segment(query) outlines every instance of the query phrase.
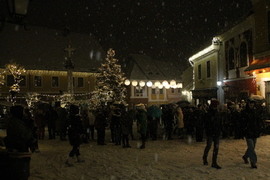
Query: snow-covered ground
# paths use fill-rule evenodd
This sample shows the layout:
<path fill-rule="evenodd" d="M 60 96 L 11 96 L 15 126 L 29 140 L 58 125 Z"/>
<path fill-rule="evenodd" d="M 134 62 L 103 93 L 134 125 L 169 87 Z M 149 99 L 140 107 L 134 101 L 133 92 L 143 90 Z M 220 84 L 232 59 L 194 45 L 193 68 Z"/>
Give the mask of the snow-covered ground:
<path fill-rule="evenodd" d="M 258 169 L 251 169 L 249 164 L 244 164 L 242 157 L 246 149 L 246 145 L 245 140 L 221 139 L 218 158 L 218 162 L 222 169 L 218 170 L 213 168 L 209 165 L 207 166 L 203 165 L 202 158 L 203 151 L 205 146 L 205 142 L 187 141 L 187 139 L 179 140 L 180 139 L 167 140 L 159 139 L 156 141 L 148 140 L 146 144 L 146 149 L 142 150 L 138 148 L 140 144 L 139 135 L 135 132 L 135 140 L 130 141 L 131 148 L 123 148 L 108 142 L 110 140 L 109 131 L 107 129 L 106 139 L 108 144 L 104 146 L 98 146 L 94 141 L 81 145 L 81 149 L 82 156 L 85 162 L 79 164 L 74 158 L 74 167 L 66 167 L 65 162 L 71 149 L 68 141 L 60 141 L 58 136 L 56 140 L 39 140 L 40 152 L 33 154 L 31 162 L 31 175 L 29 180 L 93 180 L 97 179 L 102 180 L 132 179 L 161 180 L 169 179 L 174 180 L 200 180 L 204 179 L 223 180 L 251 180 L 260 179 L 265 180 L 270 179 L 270 174 L 269 170 L 270 164 L 270 135 L 263 136 L 258 139 L 256 150 L 258 158 Z M 208 159 L 210 165 L 211 163 L 212 150 Z M 0 135 L 4 135 L 4 131 L 1 131 Z"/>

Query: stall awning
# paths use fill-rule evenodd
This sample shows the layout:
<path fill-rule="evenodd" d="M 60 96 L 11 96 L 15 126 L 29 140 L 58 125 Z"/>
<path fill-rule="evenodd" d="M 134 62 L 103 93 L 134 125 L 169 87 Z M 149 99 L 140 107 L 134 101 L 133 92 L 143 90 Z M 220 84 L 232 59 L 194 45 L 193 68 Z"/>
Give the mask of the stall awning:
<path fill-rule="evenodd" d="M 258 59 L 253 61 L 248 68 L 245 69 L 245 72 L 249 73 L 247 72 L 251 73 L 251 71 L 259 71 L 256 73 L 269 72 L 270 72 L 270 57 L 263 59 Z"/>

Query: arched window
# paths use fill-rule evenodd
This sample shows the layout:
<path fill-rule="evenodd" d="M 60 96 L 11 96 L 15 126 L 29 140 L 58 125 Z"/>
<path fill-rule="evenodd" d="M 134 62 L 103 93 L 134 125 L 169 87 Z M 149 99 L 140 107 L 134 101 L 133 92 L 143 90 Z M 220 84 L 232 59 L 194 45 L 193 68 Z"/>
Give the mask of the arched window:
<path fill-rule="evenodd" d="M 228 54 L 229 59 L 228 63 L 230 64 L 228 64 L 229 70 L 235 69 L 235 59 L 234 52 L 234 48 L 231 47 L 229 50 L 229 56 Z"/>
<path fill-rule="evenodd" d="M 242 42 L 240 46 L 240 67 L 244 67 L 248 65 L 247 62 L 247 52 L 248 54 L 247 48 L 247 44 L 244 42 Z"/>

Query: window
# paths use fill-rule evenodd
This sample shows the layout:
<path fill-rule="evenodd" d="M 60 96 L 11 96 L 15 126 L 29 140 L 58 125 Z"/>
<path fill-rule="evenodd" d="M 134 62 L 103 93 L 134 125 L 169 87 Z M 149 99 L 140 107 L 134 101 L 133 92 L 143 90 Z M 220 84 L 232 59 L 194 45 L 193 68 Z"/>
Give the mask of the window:
<path fill-rule="evenodd" d="M 159 94 L 163 94 L 163 88 L 161 89 L 159 89 Z"/>
<path fill-rule="evenodd" d="M 175 93 L 175 89 L 173 88 L 171 88 L 171 92 L 172 94 Z"/>
<path fill-rule="evenodd" d="M 201 74 L 201 65 L 198 65 L 198 79 L 202 79 Z"/>
<path fill-rule="evenodd" d="M 34 86 L 37 87 L 41 87 L 42 85 L 42 77 L 40 76 L 34 76 Z"/>
<path fill-rule="evenodd" d="M 156 89 L 154 88 L 152 88 L 152 94 L 156 94 Z"/>
<path fill-rule="evenodd" d="M 59 78 L 57 77 L 52 77 L 52 87 L 59 87 Z"/>
<path fill-rule="evenodd" d="M 240 67 L 244 67 L 248 65 L 247 62 L 247 52 L 248 54 L 247 50 L 247 46 L 245 42 L 242 42 L 240 46 Z"/>
<path fill-rule="evenodd" d="M 8 86 L 12 86 L 15 82 L 14 83 L 14 79 L 13 75 L 7 75 L 6 84 Z"/>
<path fill-rule="evenodd" d="M 178 94 L 182 93 L 181 92 L 181 88 L 178 88 Z"/>
<path fill-rule="evenodd" d="M 14 76 L 12 75 L 7 75 L 6 84 L 7 86 L 11 86 L 15 83 L 14 78 Z M 19 84 L 19 86 L 26 86 L 26 76 L 22 75 L 21 78 L 22 79 Z"/>
<path fill-rule="evenodd" d="M 83 87 L 84 85 L 84 81 L 83 77 L 78 77 L 78 87 Z"/>
<path fill-rule="evenodd" d="M 211 61 L 207 61 L 207 78 L 210 78 L 211 76 L 210 62 Z"/>
<path fill-rule="evenodd" d="M 229 59 L 228 63 L 230 64 L 228 64 L 229 70 L 235 69 L 235 61 L 234 52 L 234 48 L 231 47 L 229 50 L 229 56 L 228 54 Z"/>
<path fill-rule="evenodd" d="M 26 84 L 26 76 L 25 75 L 21 75 L 21 80 L 19 84 L 20 86 L 24 86 L 25 88 Z"/>
<path fill-rule="evenodd" d="M 143 96 L 143 87 L 137 86 L 133 88 L 135 88 L 135 92 L 134 90 L 135 94 L 133 95 L 138 96 Z"/>

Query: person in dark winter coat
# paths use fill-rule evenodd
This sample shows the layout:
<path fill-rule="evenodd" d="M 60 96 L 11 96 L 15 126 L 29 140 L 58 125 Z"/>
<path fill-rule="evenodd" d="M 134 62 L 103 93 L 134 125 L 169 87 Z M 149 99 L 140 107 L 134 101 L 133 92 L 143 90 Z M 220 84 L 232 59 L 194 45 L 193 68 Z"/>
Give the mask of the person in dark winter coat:
<path fill-rule="evenodd" d="M 246 140 L 247 146 L 248 147 L 243 157 L 242 157 L 245 163 L 247 164 L 249 163 L 248 159 L 249 157 L 250 163 L 252 168 L 257 168 L 257 157 L 255 149 L 256 144 L 257 140 L 260 136 L 261 135 L 264 124 L 259 113 L 258 112 L 255 107 L 255 103 L 254 99 L 249 98 L 247 102 L 245 109 L 241 111 L 241 121 L 243 136 Z"/>
<path fill-rule="evenodd" d="M 31 155 L 29 152 L 29 150 L 33 145 L 34 140 L 33 135 L 31 128 L 27 125 L 23 119 L 23 115 L 24 109 L 22 106 L 18 105 L 14 106 L 13 105 L 10 109 L 11 117 L 9 118 L 6 131 L 7 135 L 5 138 L 5 143 L 7 150 L 11 153 L 12 153 L 16 154 L 17 158 L 9 158 L 6 163 L 6 168 L 5 172 L 1 172 L 0 179 L 21 180 L 27 180 L 30 175 L 30 165 Z M 7 177 L 2 177 L 5 176 Z"/>
<path fill-rule="evenodd" d="M 23 109 L 23 107 L 18 105 L 19 106 L 12 106 L 10 109 L 11 117 L 8 121 L 7 130 L 6 129 L 7 135 L 5 142 L 7 149 L 11 150 L 13 149 L 20 152 L 29 152 L 29 149 L 32 145 L 34 139 L 33 136 L 31 128 L 25 122 L 23 118 L 24 107 Z"/>
<path fill-rule="evenodd" d="M 167 140 L 171 140 L 172 138 L 173 129 L 174 123 L 174 112 L 173 107 L 172 107 L 168 105 L 167 105 L 163 108 L 162 117 L 164 124 L 166 138 Z"/>
<path fill-rule="evenodd" d="M 107 125 L 107 121 L 106 116 L 104 110 L 100 109 L 98 109 L 95 114 L 95 127 L 97 131 L 97 145 L 106 145 L 105 142 L 105 129 Z"/>
<path fill-rule="evenodd" d="M 131 146 L 129 144 L 129 136 L 131 133 L 131 129 L 133 121 L 130 120 L 130 117 L 126 109 L 124 108 L 122 109 L 121 118 L 121 128 L 122 138 L 123 148 L 131 148 Z"/>
<path fill-rule="evenodd" d="M 147 128 L 147 112 L 145 108 L 145 105 L 141 104 L 140 105 L 137 110 L 136 116 L 138 129 L 138 132 L 141 134 L 142 144 L 140 147 L 140 149 L 145 149 L 146 138 Z"/>
<path fill-rule="evenodd" d="M 121 145 L 121 129 L 120 125 L 121 113 L 121 109 L 117 107 L 115 107 L 113 111 L 113 113 L 111 119 L 111 123 L 110 121 L 111 128 L 113 128 L 114 135 L 115 141 L 115 145 Z"/>
<path fill-rule="evenodd" d="M 219 101 L 215 100 L 217 99 L 212 99 L 211 102 L 209 109 L 206 115 L 205 126 L 205 130 L 207 138 L 207 143 L 204 152 L 203 157 L 203 161 L 204 165 L 208 165 L 207 157 L 212 145 L 212 142 L 214 142 L 214 146 L 212 158 L 212 167 L 218 169 L 222 168 L 217 164 L 217 159 L 219 147 L 219 142 L 222 126 L 222 119 L 221 114 L 218 110 Z"/>
<path fill-rule="evenodd" d="M 30 147 L 31 152 L 35 152 L 38 153 L 40 152 L 38 146 L 38 140 L 37 127 L 38 129 L 37 125 L 36 125 L 34 120 L 30 111 L 31 110 L 27 108 L 25 109 L 24 110 L 24 115 L 23 119 L 26 124 L 31 128 L 34 140 L 31 149 Z"/>
<path fill-rule="evenodd" d="M 58 128 L 56 128 L 59 133 L 60 137 L 60 140 L 63 141 L 68 140 L 66 139 L 67 131 L 67 121 L 68 113 L 66 109 L 61 107 L 57 107 L 56 109 L 58 116 L 56 126 Z"/>
<path fill-rule="evenodd" d="M 72 166 L 71 160 L 76 154 L 77 161 L 79 162 L 83 162 L 85 161 L 80 158 L 81 153 L 80 152 L 80 146 L 82 143 L 84 131 L 84 126 L 83 126 L 81 117 L 79 114 L 79 107 L 74 105 L 71 105 L 70 107 L 70 111 L 69 120 L 70 124 L 68 128 L 68 136 L 70 145 L 72 146 L 72 150 L 70 151 L 68 160 L 66 161 L 66 165 L 71 166 Z"/>
<path fill-rule="evenodd" d="M 196 141 L 198 142 L 202 142 L 203 140 L 204 127 L 205 113 L 206 113 L 204 109 L 203 104 L 198 104 L 197 108 L 194 112 L 196 118 L 195 118 L 196 120 L 195 125 L 196 137 Z"/>
<path fill-rule="evenodd" d="M 49 139 L 55 139 L 56 133 L 56 121 L 58 117 L 58 115 L 55 109 L 51 106 L 50 105 L 48 110 L 47 110 L 45 114 L 46 122 L 48 127 Z"/>
<path fill-rule="evenodd" d="M 46 121 L 43 111 L 40 109 L 38 109 L 36 114 L 34 118 L 35 122 L 35 123 L 37 126 L 37 130 L 38 138 L 39 140 L 43 140 L 45 136 L 45 131 Z"/>

